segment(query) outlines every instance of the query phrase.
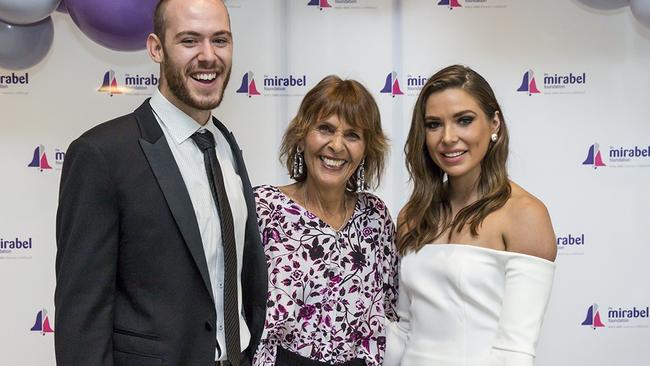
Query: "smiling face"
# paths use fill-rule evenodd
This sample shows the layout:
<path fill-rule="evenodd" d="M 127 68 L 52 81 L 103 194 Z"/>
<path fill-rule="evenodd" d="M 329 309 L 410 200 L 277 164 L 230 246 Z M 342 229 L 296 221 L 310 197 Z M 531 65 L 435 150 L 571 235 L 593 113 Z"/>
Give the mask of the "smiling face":
<path fill-rule="evenodd" d="M 220 105 L 231 71 L 233 45 L 228 14 L 224 2 L 213 0 L 171 0 L 164 11 L 165 25 L 163 41 L 153 34 L 148 37 L 147 46 L 152 59 L 161 64 L 161 74 L 160 91 L 165 97 L 182 110 L 191 116 L 202 115 Z"/>
<path fill-rule="evenodd" d="M 353 175 L 364 156 L 365 150 L 365 141 L 361 131 L 352 127 L 348 123 L 334 115 L 315 122 L 306 135 L 301 147 L 304 151 L 304 158 L 307 169 L 307 175 L 306 182 L 322 189 L 344 190 L 349 179 Z"/>
<path fill-rule="evenodd" d="M 426 100 L 424 121 L 426 133 L 426 145 L 428 153 L 434 163 L 448 175 L 450 179 L 466 177 L 474 181 L 478 179 L 481 169 L 481 163 L 485 156 L 491 142 L 490 138 L 492 133 L 498 133 L 500 123 L 498 113 L 491 119 L 482 110 L 474 97 L 463 90 L 458 88 L 450 88 L 431 94 Z"/>

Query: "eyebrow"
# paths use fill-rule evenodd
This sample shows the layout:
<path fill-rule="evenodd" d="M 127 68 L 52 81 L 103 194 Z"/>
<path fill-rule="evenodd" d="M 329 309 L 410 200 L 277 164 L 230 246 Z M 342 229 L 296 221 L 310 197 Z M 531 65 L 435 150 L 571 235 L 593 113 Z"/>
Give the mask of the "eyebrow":
<path fill-rule="evenodd" d="M 457 112 L 452 116 L 455 118 L 464 115 L 468 113 L 471 113 L 475 115 L 477 114 L 473 110 L 465 110 Z M 430 120 L 434 119 L 439 120 L 440 118 L 436 116 L 434 116 L 428 115 L 430 116 L 425 115 L 424 118 L 426 120 Z"/>
<path fill-rule="evenodd" d="M 316 123 L 316 129 L 318 126 L 318 124 L 324 124 L 328 126 L 333 128 L 338 129 L 338 126 L 330 122 L 330 121 L 326 119 Z M 359 128 L 351 126 L 349 128 L 345 129 L 342 130 L 345 132 L 351 132 L 349 131 L 357 132 L 361 132 L 364 130 L 361 128 Z"/>
<path fill-rule="evenodd" d="M 178 33 L 177 33 L 174 38 L 180 38 L 186 36 L 192 36 L 196 37 L 198 36 L 202 36 L 203 35 L 199 33 L 194 31 L 182 31 Z M 230 38 L 232 38 L 232 33 L 229 31 L 222 30 L 224 31 L 218 31 L 212 34 L 210 37 L 220 36 L 224 36 L 224 35 Z"/>
<path fill-rule="evenodd" d="M 459 111 L 452 116 L 457 117 L 458 117 L 468 113 L 476 114 L 477 113 L 472 110 L 468 110 Z"/>

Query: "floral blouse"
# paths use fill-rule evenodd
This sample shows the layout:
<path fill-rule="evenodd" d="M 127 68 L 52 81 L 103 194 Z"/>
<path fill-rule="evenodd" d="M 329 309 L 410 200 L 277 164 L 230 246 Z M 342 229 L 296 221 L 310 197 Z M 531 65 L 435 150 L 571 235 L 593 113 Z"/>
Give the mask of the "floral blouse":
<path fill-rule="evenodd" d="M 265 325 L 260 345 L 255 354 L 253 366 L 274 366 L 277 346 L 314 360 L 334 364 L 357 358 L 365 360 L 367 365 L 381 365 L 385 348 L 385 317 L 392 321 L 396 319 L 395 308 L 397 289 L 397 256 L 394 245 L 394 226 L 387 208 L 379 198 L 369 193 L 360 193 L 353 214 L 347 223 L 338 231 L 292 200 L 276 187 L 266 185 L 255 188 L 257 216 L 268 266 L 269 284 Z"/>

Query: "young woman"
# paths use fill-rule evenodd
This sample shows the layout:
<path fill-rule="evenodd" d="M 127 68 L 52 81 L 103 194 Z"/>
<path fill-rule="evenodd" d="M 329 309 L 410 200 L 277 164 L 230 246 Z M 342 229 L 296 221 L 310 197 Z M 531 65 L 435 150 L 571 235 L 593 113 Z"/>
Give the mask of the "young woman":
<path fill-rule="evenodd" d="M 547 210 L 541 201 L 508 179 L 506 164 L 508 152 L 508 132 L 503 114 L 491 88 L 484 78 L 468 67 L 453 65 L 438 72 L 426 82 L 417 100 L 405 149 L 407 166 L 414 186 L 412 195 L 398 217 L 397 246 L 401 255 L 398 313 L 399 321 L 390 325 L 385 365 L 420 366 L 521 366 L 533 364 L 536 343 L 552 285 L 556 252 L 555 237 Z"/>

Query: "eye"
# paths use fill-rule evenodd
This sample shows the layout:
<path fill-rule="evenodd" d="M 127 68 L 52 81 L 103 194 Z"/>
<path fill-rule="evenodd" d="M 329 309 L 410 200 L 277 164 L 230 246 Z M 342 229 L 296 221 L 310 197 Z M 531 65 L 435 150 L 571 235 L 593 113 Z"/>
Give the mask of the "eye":
<path fill-rule="evenodd" d="M 196 44 L 197 41 L 195 39 L 191 38 L 186 38 L 181 40 L 181 44 L 183 44 L 185 46 L 191 46 L 195 44 Z"/>
<path fill-rule="evenodd" d="M 431 120 L 427 120 L 429 121 L 425 121 L 425 128 L 433 130 L 438 128 L 442 125 L 441 124 L 439 121 Z"/>
<path fill-rule="evenodd" d="M 472 116 L 463 116 L 458 119 L 458 123 L 463 126 L 466 126 L 472 123 L 474 119 L 474 117 Z"/>
<path fill-rule="evenodd" d="M 326 134 L 330 134 L 334 132 L 334 129 L 330 126 L 326 124 L 321 124 L 316 127 L 316 130 L 322 133 Z"/>
<path fill-rule="evenodd" d="M 350 131 L 345 134 L 346 139 L 353 141 L 356 141 L 361 139 L 361 135 L 358 132 L 354 131 Z"/>
<path fill-rule="evenodd" d="M 230 42 L 228 38 L 223 37 L 219 37 L 212 40 L 213 44 L 217 45 L 219 47 L 223 47 L 227 46 Z"/>

